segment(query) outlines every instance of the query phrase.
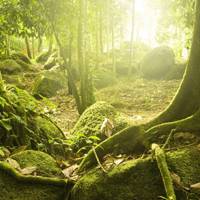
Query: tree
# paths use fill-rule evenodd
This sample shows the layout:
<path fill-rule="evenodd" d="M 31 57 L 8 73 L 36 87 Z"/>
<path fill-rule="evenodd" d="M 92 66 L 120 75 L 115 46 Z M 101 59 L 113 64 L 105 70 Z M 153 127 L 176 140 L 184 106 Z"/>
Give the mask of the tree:
<path fill-rule="evenodd" d="M 133 151 L 139 146 L 145 146 L 147 149 L 152 142 L 163 143 L 165 142 L 170 133 L 180 132 L 190 132 L 198 135 L 200 130 L 200 63 L 200 57 L 199 59 L 200 51 L 200 0 L 196 0 L 196 6 L 195 21 L 193 35 L 192 45 L 189 59 L 188 63 L 183 80 L 177 93 L 173 100 L 166 110 L 153 120 L 146 124 L 139 126 L 132 126 L 120 132 L 98 145 L 95 150 L 99 158 L 101 158 L 106 154 L 112 152 L 129 153 L 127 152 Z M 91 150 L 81 164 L 80 169 L 81 170 L 92 165 L 96 162 L 94 154 L 92 150 Z"/>

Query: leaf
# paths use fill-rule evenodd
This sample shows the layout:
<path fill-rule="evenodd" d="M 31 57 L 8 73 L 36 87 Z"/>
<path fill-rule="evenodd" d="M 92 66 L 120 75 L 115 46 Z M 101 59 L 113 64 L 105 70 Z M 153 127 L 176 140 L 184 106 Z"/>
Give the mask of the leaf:
<path fill-rule="evenodd" d="M 31 166 L 33 167 L 27 167 L 19 170 L 22 175 L 29 175 L 36 171 L 37 169 L 37 167 L 35 166 Z"/>
<path fill-rule="evenodd" d="M 94 136 L 89 136 L 89 139 L 92 139 L 94 141 L 98 141 L 102 140 L 98 137 L 93 135 Z"/>
<path fill-rule="evenodd" d="M 74 172 L 78 167 L 78 165 L 76 164 L 74 165 L 73 165 L 63 170 L 62 171 L 62 172 L 66 178 L 70 178 L 73 174 Z"/>
<path fill-rule="evenodd" d="M 10 131 L 12 130 L 12 126 L 10 124 L 10 119 L 3 119 L 1 120 L 0 121 L 0 126 L 2 126 L 5 130 L 9 132 Z"/>
<path fill-rule="evenodd" d="M 190 188 L 193 189 L 200 190 L 200 183 L 198 183 L 191 185 Z"/>
<path fill-rule="evenodd" d="M 15 160 L 11 158 L 8 158 L 5 160 L 8 164 L 9 162 L 9 166 L 10 165 L 14 168 L 20 170 L 21 169 L 19 163 Z"/>
<path fill-rule="evenodd" d="M 117 165 L 121 164 L 124 160 L 124 158 L 120 158 L 115 160 L 114 161 L 115 165 Z"/>

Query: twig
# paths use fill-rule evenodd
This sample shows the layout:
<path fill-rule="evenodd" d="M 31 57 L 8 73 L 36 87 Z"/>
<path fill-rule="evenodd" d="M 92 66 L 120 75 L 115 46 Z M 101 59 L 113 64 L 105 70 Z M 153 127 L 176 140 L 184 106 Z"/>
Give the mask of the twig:
<path fill-rule="evenodd" d="M 168 166 L 166 160 L 165 154 L 163 149 L 159 147 L 160 146 L 156 144 L 152 144 L 152 151 L 154 152 L 158 167 L 160 171 L 160 175 L 161 174 L 165 189 L 167 195 L 167 199 L 170 200 L 176 200 L 176 196 L 174 190 L 173 183 L 170 172 L 168 168 Z"/>
<path fill-rule="evenodd" d="M 94 147 L 92 147 L 92 149 L 93 151 L 98 164 L 102 170 L 103 172 L 107 173 L 107 172 L 103 166 L 102 165 L 99 159 Z"/>
<path fill-rule="evenodd" d="M 176 132 L 176 129 L 172 129 L 167 139 L 162 147 L 162 149 L 165 149 L 166 147 L 169 143 L 173 134 Z"/>

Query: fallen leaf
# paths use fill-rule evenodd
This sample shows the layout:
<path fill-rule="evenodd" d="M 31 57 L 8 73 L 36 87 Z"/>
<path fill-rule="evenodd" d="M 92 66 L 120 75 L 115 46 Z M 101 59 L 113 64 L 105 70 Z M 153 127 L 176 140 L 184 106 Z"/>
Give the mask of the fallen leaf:
<path fill-rule="evenodd" d="M 13 168 L 20 170 L 21 169 L 19 163 L 15 160 L 11 158 L 7 158 L 5 161 L 10 164 Z"/>
<path fill-rule="evenodd" d="M 22 175 L 29 175 L 35 172 L 37 168 L 38 167 L 33 166 L 31 167 L 27 167 L 19 170 Z"/>
<path fill-rule="evenodd" d="M 193 189 L 200 190 L 200 183 L 198 183 L 191 185 L 190 188 Z"/>
<path fill-rule="evenodd" d="M 70 178 L 74 172 L 78 167 L 78 165 L 76 164 L 74 165 L 73 165 L 63 170 L 62 171 L 62 172 L 66 178 Z"/>

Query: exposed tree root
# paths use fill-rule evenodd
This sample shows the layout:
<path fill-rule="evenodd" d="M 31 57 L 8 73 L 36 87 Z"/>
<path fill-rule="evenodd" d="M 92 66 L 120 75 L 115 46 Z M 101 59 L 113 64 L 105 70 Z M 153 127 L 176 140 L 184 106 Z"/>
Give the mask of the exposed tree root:
<path fill-rule="evenodd" d="M 143 137 L 144 131 L 141 127 L 137 126 L 133 126 L 123 130 L 104 141 L 95 147 L 95 151 L 98 158 L 100 161 L 106 154 L 110 153 L 114 153 L 119 154 L 130 153 L 134 151 L 132 150 L 136 150 L 136 146 L 140 146 L 137 144 L 142 144 Z M 89 151 L 87 155 L 80 164 L 79 171 L 83 171 L 83 170 L 91 167 L 96 164 L 98 164 L 94 153 L 93 149 Z"/>
<path fill-rule="evenodd" d="M 152 149 L 156 159 L 158 167 L 160 171 L 160 175 L 161 174 L 165 189 L 167 195 L 167 199 L 172 200 L 176 200 L 176 197 L 173 185 L 173 183 L 169 169 L 167 164 L 165 155 L 164 150 L 159 147 L 160 146 L 156 144 L 152 144 Z"/>
<path fill-rule="evenodd" d="M 123 130 L 111 137 L 101 143 L 94 148 L 100 160 L 108 153 L 115 153 L 117 154 L 137 152 L 138 148 L 144 146 L 148 149 L 152 143 L 164 144 L 171 131 L 176 132 L 190 132 L 194 134 L 198 133 L 200 129 L 200 110 L 198 112 L 191 116 L 187 118 L 173 122 L 165 123 L 155 126 L 145 131 L 142 126 L 133 126 Z M 91 167 L 97 163 L 93 149 L 88 154 L 83 160 L 80 166 L 79 171 L 83 171 L 83 170 Z"/>

